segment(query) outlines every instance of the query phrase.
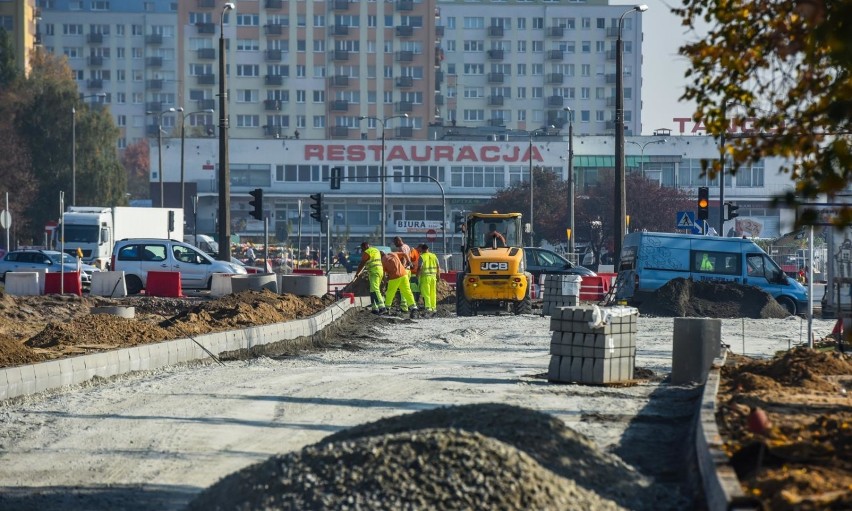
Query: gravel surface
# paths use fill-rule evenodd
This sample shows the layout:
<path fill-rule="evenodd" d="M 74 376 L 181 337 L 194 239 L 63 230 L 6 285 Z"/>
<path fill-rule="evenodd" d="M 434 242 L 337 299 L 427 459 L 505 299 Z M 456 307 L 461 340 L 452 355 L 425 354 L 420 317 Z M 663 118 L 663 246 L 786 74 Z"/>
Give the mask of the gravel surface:
<path fill-rule="evenodd" d="M 232 473 L 275 456 L 308 459 L 322 458 L 326 443 L 300 452 L 331 434 L 385 418 L 456 405 L 498 403 L 546 413 L 597 445 L 595 459 L 603 460 L 614 454 L 633 467 L 637 497 L 625 506 L 634 509 L 693 509 L 696 498 L 688 488 L 688 437 L 698 393 L 695 387 L 674 387 L 663 381 L 670 370 L 672 318 L 640 317 L 637 366 L 649 370 L 647 379 L 629 387 L 602 387 L 551 384 L 546 381 L 549 342 L 548 319 L 533 315 L 405 320 L 373 317 L 360 311 L 353 317 L 362 335 L 326 338 L 326 343 L 296 355 L 227 361 L 225 367 L 201 364 L 141 373 L 0 404 L 0 510 L 182 509 L 208 487 Z M 802 321 L 795 318 L 775 320 L 723 320 L 723 340 L 739 353 L 742 335 L 748 355 L 769 355 L 801 340 Z M 560 478 L 570 475 L 505 439 L 471 431 L 442 437 L 448 447 L 474 441 L 524 467 L 543 466 Z M 411 430 L 381 436 L 346 440 L 353 454 L 378 444 L 399 451 Z M 593 485 L 577 476 L 575 483 L 585 496 L 595 490 Z M 832 321 L 814 321 L 821 337 L 831 331 Z M 645 501 L 640 490 L 653 484 L 659 491 Z"/>

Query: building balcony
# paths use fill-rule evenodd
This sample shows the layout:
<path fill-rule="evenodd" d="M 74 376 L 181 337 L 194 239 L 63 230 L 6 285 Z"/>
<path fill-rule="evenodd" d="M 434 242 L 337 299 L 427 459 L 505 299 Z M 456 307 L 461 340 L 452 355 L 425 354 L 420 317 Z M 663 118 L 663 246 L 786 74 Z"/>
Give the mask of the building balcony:
<path fill-rule="evenodd" d="M 488 120 L 488 125 L 494 127 L 500 127 L 505 126 L 505 119 L 501 118 L 492 118 Z"/>
<path fill-rule="evenodd" d="M 201 60 L 212 60 L 216 59 L 216 50 L 213 48 L 201 48 L 197 50 L 197 58 Z"/>
<path fill-rule="evenodd" d="M 345 100 L 335 100 L 330 102 L 330 111 L 335 112 L 347 112 L 349 109 L 349 101 Z"/>
<path fill-rule="evenodd" d="M 265 0 L 265 4 L 264 5 L 266 9 L 282 9 L 283 5 L 283 0 Z"/>
<path fill-rule="evenodd" d="M 88 65 L 92 67 L 99 67 L 103 66 L 104 62 L 104 57 L 102 56 L 93 55 L 88 57 L 87 62 L 88 60 Z"/>
<path fill-rule="evenodd" d="M 214 8 L 216 3 L 215 0 L 197 0 L 197 7 L 203 9 L 210 9 Z"/>
<path fill-rule="evenodd" d="M 145 43 L 151 45 L 158 45 L 163 43 L 163 38 L 162 34 L 147 34 L 145 37 Z"/>
<path fill-rule="evenodd" d="M 488 105 L 491 106 L 503 106 L 504 104 L 504 96 L 497 96 L 493 95 L 488 97 Z"/>
<path fill-rule="evenodd" d="M 283 35 L 283 25 L 276 23 L 264 24 L 264 33 L 267 35 Z"/>
<path fill-rule="evenodd" d="M 394 132 L 396 138 L 412 138 L 414 134 L 413 132 L 413 128 L 409 126 L 403 126 L 395 128 Z"/>
<path fill-rule="evenodd" d="M 87 87 L 90 89 L 99 90 L 103 89 L 103 80 L 101 79 L 89 79 L 91 80 L 87 80 Z"/>
<path fill-rule="evenodd" d="M 503 37 L 505 32 L 504 28 L 501 26 L 492 26 L 488 27 L 488 36 L 491 37 Z"/>
<path fill-rule="evenodd" d="M 145 60 L 147 68 L 148 67 L 162 67 L 163 63 L 163 58 L 161 57 L 147 57 Z"/>
<path fill-rule="evenodd" d="M 346 25 L 335 25 L 328 28 L 331 36 L 345 36 L 349 35 L 350 27 Z"/>
<path fill-rule="evenodd" d="M 560 38 L 564 37 L 565 31 L 565 27 L 548 27 L 546 30 L 546 36 L 549 37 Z"/>
<path fill-rule="evenodd" d="M 201 99 L 197 101 L 197 105 L 198 109 L 203 110 L 215 110 L 216 106 L 216 99 Z"/>
<path fill-rule="evenodd" d="M 444 37 L 445 33 L 445 26 L 441 25 L 437 25 L 435 28 L 435 35 L 438 37 Z"/>
<path fill-rule="evenodd" d="M 487 55 L 488 59 L 493 60 L 503 60 L 504 58 L 504 50 L 500 49 L 492 49 L 487 51 Z"/>
<path fill-rule="evenodd" d="M 267 111 L 277 111 L 281 110 L 281 106 L 282 104 L 280 100 L 270 99 L 266 99 L 268 100 L 264 100 L 264 109 Z"/>
<path fill-rule="evenodd" d="M 330 77 L 329 82 L 330 82 L 330 86 L 335 87 L 345 87 L 349 86 L 349 76 L 343 75 L 337 75 Z"/>
<path fill-rule="evenodd" d="M 147 102 L 145 103 L 146 111 L 151 112 L 158 112 L 162 111 L 163 106 L 161 102 Z"/>
<path fill-rule="evenodd" d="M 547 106 L 563 106 L 564 102 L 564 100 L 563 96 L 549 96 L 547 99 Z"/>
<path fill-rule="evenodd" d="M 334 0 L 331 6 L 334 11 L 348 11 L 350 7 L 350 3 L 349 0 Z"/>
<path fill-rule="evenodd" d="M 556 61 L 560 61 L 564 59 L 564 52 L 561 50 L 548 50 L 546 56 L 547 60 Z"/>
<path fill-rule="evenodd" d="M 504 83 L 505 79 L 505 77 L 504 73 L 488 73 L 487 75 L 487 79 L 488 83 Z"/>
<path fill-rule="evenodd" d="M 162 90 L 163 86 L 163 80 L 161 79 L 153 79 L 149 80 L 146 80 L 146 88 L 150 90 Z"/>
<path fill-rule="evenodd" d="M 266 61 L 273 62 L 278 62 L 282 61 L 283 54 L 282 50 L 278 49 L 269 49 L 265 51 L 265 57 Z"/>
<path fill-rule="evenodd" d="M 607 50 L 606 55 L 606 60 L 609 61 L 615 61 L 617 56 L 617 52 L 613 49 L 614 50 Z"/>
<path fill-rule="evenodd" d="M 618 27 L 608 27 L 606 30 L 606 37 L 608 38 L 617 39 L 618 35 Z"/>
<path fill-rule="evenodd" d="M 97 33 L 90 33 L 88 34 L 87 35 L 87 42 L 91 44 L 99 44 L 103 43 L 104 38 L 103 34 Z"/>
<path fill-rule="evenodd" d="M 216 30 L 216 25 L 210 21 L 210 23 L 204 22 L 200 22 L 195 24 L 198 34 L 215 34 Z"/>
<path fill-rule="evenodd" d="M 412 77 L 410 76 L 401 76 L 396 79 L 396 85 L 399 87 L 411 87 L 414 85 L 414 81 Z"/>
<path fill-rule="evenodd" d="M 269 74 L 265 76 L 265 84 L 268 85 L 278 86 L 283 85 L 284 81 L 284 75 L 275 75 Z"/>
<path fill-rule="evenodd" d="M 435 91 L 440 90 L 440 86 L 442 83 L 444 79 L 444 72 L 438 69 L 435 73 Z"/>
<path fill-rule="evenodd" d="M 609 73 L 611 74 L 606 74 L 605 78 L 605 82 L 609 84 L 612 83 L 613 85 L 616 81 L 616 74 L 614 73 Z"/>
<path fill-rule="evenodd" d="M 444 95 L 440 94 L 436 94 L 435 97 L 435 105 L 438 106 L 443 106 L 445 103 L 445 99 Z"/>
<path fill-rule="evenodd" d="M 551 73 L 546 76 L 546 84 L 564 84 L 564 74 L 560 73 Z"/>
<path fill-rule="evenodd" d="M 264 132 L 264 136 L 274 138 L 281 138 L 284 133 L 284 127 L 280 126 L 272 125 L 263 125 Z"/>
<path fill-rule="evenodd" d="M 400 37 L 410 37 L 414 35 L 414 27 L 405 25 L 395 26 L 396 35 Z"/>
<path fill-rule="evenodd" d="M 350 56 L 350 52 L 345 50 L 335 50 L 331 52 L 331 60 L 337 62 L 344 62 L 348 61 Z"/>
<path fill-rule="evenodd" d="M 401 101 L 396 103 L 396 112 L 401 113 L 409 113 L 413 111 L 413 103 L 408 101 Z"/>
<path fill-rule="evenodd" d="M 146 126 L 146 132 L 147 136 L 152 137 L 154 137 L 158 135 L 160 130 L 160 126 L 156 124 L 150 124 Z"/>
<path fill-rule="evenodd" d="M 199 85 L 211 85 L 215 84 L 216 79 L 215 75 L 211 73 L 212 74 L 206 74 L 196 75 L 196 83 Z"/>
<path fill-rule="evenodd" d="M 396 10 L 399 12 L 408 12 L 414 10 L 414 2 L 411 0 L 397 0 L 396 5 Z"/>
<path fill-rule="evenodd" d="M 414 59 L 414 51 L 397 51 L 396 54 L 396 62 L 412 62 Z"/>
<path fill-rule="evenodd" d="M 349 132 L 349 128 L 346 126 L 333 126 L 329 128 L 329 136 L 333 138 L 344 138 L 348 137 Z"/>

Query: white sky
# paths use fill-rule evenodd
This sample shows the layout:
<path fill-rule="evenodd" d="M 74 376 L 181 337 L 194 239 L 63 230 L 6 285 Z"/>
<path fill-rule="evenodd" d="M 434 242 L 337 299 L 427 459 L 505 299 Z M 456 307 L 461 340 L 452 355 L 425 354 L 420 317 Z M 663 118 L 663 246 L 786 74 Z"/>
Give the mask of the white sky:
<path fill-rule="evenodd" d="M 694 103 L 678 101 L 683 93 L 686 80 L 683 75 L 689 65 L 685 58 L 678 55 L 678 48 L 686 42 L 695 40 L 695 34 L 686 34 L 686 29 L 681 26 L 680 19 L 671 13 L 671 5 L 680 6 L 678 1 L 667 2 L 663 0 L 642 0 L 636 1 L 612 0 L 610 4 L 631 6 L 645 3 L 650 7 L 647 11 L 631 15 L 642 17 L 644 39 L 643 44 L 642 134 L 649 135 L 656 129 L 665 128 L 672 130 L 672 134 L 680 134 L 681 126 L 672 119 L 678 117 L 691 117 L 694 110 Z M 691 134 L 691 124 L 684 127 L 686 135 Z"/>

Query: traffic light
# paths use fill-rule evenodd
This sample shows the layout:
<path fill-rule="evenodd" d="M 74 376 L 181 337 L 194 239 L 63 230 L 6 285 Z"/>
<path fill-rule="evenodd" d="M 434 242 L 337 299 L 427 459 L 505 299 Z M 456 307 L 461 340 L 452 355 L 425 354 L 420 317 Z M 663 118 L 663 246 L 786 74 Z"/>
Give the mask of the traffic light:
<path fill-rule="evenodd" d="M 698 187 L 698 200 L 697 204 L 698 208 L 697 220 L 707 220 L 709 217 L 709 187 Z"/>
<path fill-rule="evenodd" d="M 254 199 L 249 201 L 249 205 L 253 207 L 253 209 L 250 213 L 251 216 L 258 220 L 263 220 L 263 208 L 262 204 L 263 200 L 263 191 L 260 187 L 249 192 L 249 193 Z"/>
<path fill-rule="evenodd" d="M 333 190 L 337 190 L 341 188 L 341 183 L 343 167 L 333 167 L 331 168 L 330 183 L 330 188 Z"/>
<path fill-rule="evenodd" d="M 459 233 L 464 231 L 464 224 L 465 226 L 464 216 L 461 214 L 456 214 L 454 217 L 455 232 Z"/>
<path fill-rule="evenodd" d="M 323 221 L 323 194 L 319 193 L 310 195 L 310 197 L 314 202 L 309 206 L 314 211 L 310 214 L 311 218 L 321 222 Z"/>
<path fill-rule="evenodd" d="M 732 202 L 725 202 L 725 220 L 732 220 L 740 215 L 735 211 L 739 209 L 739 206 Z"/>

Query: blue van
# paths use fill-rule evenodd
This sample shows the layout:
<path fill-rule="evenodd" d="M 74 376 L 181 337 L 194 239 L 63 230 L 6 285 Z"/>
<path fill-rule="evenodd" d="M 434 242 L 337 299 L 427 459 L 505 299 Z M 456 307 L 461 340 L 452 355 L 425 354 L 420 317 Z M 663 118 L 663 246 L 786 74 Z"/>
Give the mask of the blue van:
<path fill-rule="evenodd" d="M 758 287 L 770 294 L 793 315 L 807 309 L 807 290 L 798 282 L 789 278 L 773 260 L 759 247 L 749 239 L 665 233 L 635 232 L 627 235 L 624 239 L 618 271 L 621 284 L 617 292 L 617 299 L 630 299 L 638 292 L 653 292 L 671 280 L 678 278 L 690 278 L 696 281 L 727 281 Z"/>

